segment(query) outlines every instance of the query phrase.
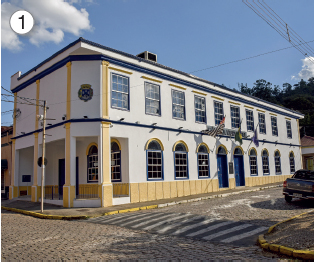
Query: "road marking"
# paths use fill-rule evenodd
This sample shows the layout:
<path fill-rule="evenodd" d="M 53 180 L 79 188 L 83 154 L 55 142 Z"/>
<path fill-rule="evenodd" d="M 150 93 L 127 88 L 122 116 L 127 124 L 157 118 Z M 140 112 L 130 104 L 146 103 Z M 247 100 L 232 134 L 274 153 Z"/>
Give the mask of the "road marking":
<path fill-rule="evenodd" d="M 195 217 L 194 217 L 190 219 L 186 219 L 179 222 L 175 224 L 172 224 L 163 228 L 164 229 L 160 229 L 159 231 L 156 232 L 160 234 L 161 234 L 169 230 L 178 226 L 180 226 L 185 223 L 193 221 L 198 219 L 202 219 L 205 218 L 201 216 L 197 216 Z"/>
<path fill-rule="evenodd" d="M 163 224 L 165 224 L 169 221 L 173 221 L 179 219 L 189 216 L 191 215 L 189 214 L 184 214 L 186 215 L 182 215 L 171 218 L 166 221 L 159 222 L 155 224 L 148 226 L 142 229 L 144 230 L 148 230 L 159 226 Z"/>
<path fill-rule="evenodd" d="M 218 232 L 214 234 L 207 236 L 201 238 L 207 240 L 212 240 L 212 239 L 220 236 L 223 235 L 236 231 L 244 229 L 253 225 L 249 224 L 242 224 L 244 225 L 240 225 L 229 229 L 223 230 L 225 231 Z"/>
<path fill-rule="evenodd" d="M 188 226 L 176 231 L 170 235 L 177 235 L 185 232 L 196 227 L 198 227 L 202 225 L 207 224 L 211 222 L 213 222 L 217 219 L 208 219 L 196 224 Z"/>
<path fill-rule="evenodd" d="M 166 218 L 170 217 L 174 215 L 177 215 L 175 214 L 171 214 L 169 215 L 164 215 L 160 217 L 146 221 L 136 225 L 132 226 L 132 228 L 136 228 L 144 225 L 149 224 L 154 221 L 160 220 Z"/>
<path fill-rule="evenodd" d="M 229 221 L 225 221 L 227 222 L 224 222 L 210 226 L 206 228 L 200 230 L 193 233 L 188 234 L 187 236 L 191 237 L 194 236 L 205 233 L 209 231 L 213 230 L 220 227 L 234 223 L 235 222 Z"/>
<path fill-rule="evenodd" d="M 155 213 L 153 214 L 148 215 L 148 214 L 143 217 L 142 218 L 131 221 L 128 222 L 121 225 L 119 226 L 123 226 L 121 227 L 128 225 L 132 224 L 130 223 L 140 222 L 138 221 L 154 217 L 158 215 L 159 216 L 163 213 Z"/>
<path fill-rule="evenodd" d="M 141 214 L 136 214 L 138 215 L 134 215 L 127 217 L 125 215 L 125 218 L 123 218 L 116 222 L 114 223 L 117 224 L 122 223 L 126 221 L 127 220 L 128 222 L 128 220 L 141 217 Z M 149 214 L 145 215 L 147 219 L 149 217 L 153 217 L 153 216 L 158 214 L 161 215 L 161 213 L 153 213 L 149 215 L 147 215 Z M 125 224 L 121 225 L 124 226 L 124 225 Z M 136 219 L 138 220 L 140 219 Z"/>
<path fill-rule="evenodd" d="M 220 242 L 227 243 L 228 243 L 238 240 L 248 237 L 252 235 L 254 235 L 268 229 L 267 227 L 260 227 L 256 229 L 248 232 L 246 232 L 242 234 L 234 236 L 231 237 L 220 241 Z"/>

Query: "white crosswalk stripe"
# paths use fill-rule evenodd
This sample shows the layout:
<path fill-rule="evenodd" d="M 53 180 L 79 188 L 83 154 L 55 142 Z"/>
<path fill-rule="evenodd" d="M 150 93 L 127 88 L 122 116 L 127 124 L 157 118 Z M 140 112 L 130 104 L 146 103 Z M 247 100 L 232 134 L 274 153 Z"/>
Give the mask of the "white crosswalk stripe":
<path fill-rule="evenodd" d="M 156 214 L 146 215 L 144 216 L 146 217 L 142 217 L 132 221 L 129 221 L 125 223 L 120 225 L 121 226 L 123 227 L 129 225 L 133 223 L 136 223 L 145 219 L 151 218 L 154 217 L 159 216 L 162 214 L 160 213 L 154 213 Z"/>
<path fill-rule="evenodd" d="M 171 224 L 157 231 L 157 233 L 163 234 L 164 233 L 171 229 L 175 228 L 184 224 L 195 220 L 201 219 L 204 217 L 198 216 L 188 219 L 183 220 L 175 224 Z"/>
<path fill-rule="evenodd" d="M 168 218 L 176 214 L 171 214 L 169 215 L 164 215 L 160 217 L 153 219 L 143 222 L 140 223 L 136 225 L 132 226 L 132 228 L 137 228 L 151 223 L 151 222 L 163 219 Z"/>
<path fill-rule="evenodd" d="M 228 225 L 234 223 L 231 221 L 227 221 L 225 222 L 224 222 L 210 226 L 206 228 L 204 228 L 196 232 L 188 234 L 187 236 L 191 237 L 196 236 L 200 234 L 202 234 L 213 230 L 223 226 Z"/>
<path fill-rule="evenodd" d="M 127 220 L 129 220 L 137 218 L 136 222 L 137 221 L 138 221 L 145 218 L 154 217 L 152 216 L 159 214 L 157 215 L 161 215 L 161 213 L 157 213 L 153 214 L 149 214 L 151 215 L 145 214 L 139 214 L 132 216 L 123 218 L 118 221 L 113 222 L 116 224 L 119 224 L 126 221 Z M 125 224 L 121 225 L 124 226 L 124 225 Z M 144 217 L 141 216 L 146 216 Z"/>
<path fill-rule="evenodd" d="M 159 222 L 155 224 L 148 226 L 142 229 L 145 230 L 149 230 L 159 226 L 168 223 L 166 222 L 177 220 L 188 216 L 190 214 L 185 214 L 187 215 L 182 215 L 171 218 L 166 221 Z"/>
<path fill-rule="evenodd" d="M 239 225 L 235 227 L 221 231 L 214 234 L 203 237 L 202 239 L 209 240 L 211 240 L 215 238 L 232 232 L 244 229 L 249 227 L 253 225 L 249 224 L 242 224 L 244 225 Z"/>
<path fill-rule="evenodd" d="M 237 235 L 231 237 L 220 241 L 221 242 L 226 243 L 230 243 L 234 241 L 235 241 L 251 236 L 259 233 L 265 230 L 267 230 L 267 227 L 261 227 L 254 229 L 254 230 Z"/>
<path fill-rule="evenodd" d="M 199 223 L 193 225 L 187 226 L 179 230 L 178 230 L 171 234 L 172 235 L 178 235 L 187 231 L 194 228 L 210 223 L 215 221 L 215 219 L 208 219 L 206 220 L 205 220 Z"/>

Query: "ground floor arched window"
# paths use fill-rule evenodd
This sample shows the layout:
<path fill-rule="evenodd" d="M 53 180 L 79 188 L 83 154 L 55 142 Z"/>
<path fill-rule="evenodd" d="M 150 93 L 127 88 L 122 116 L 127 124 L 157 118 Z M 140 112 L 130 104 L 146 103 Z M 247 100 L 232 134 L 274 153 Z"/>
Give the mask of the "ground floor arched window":
<path fill-rule="evenodd" d="M 291 151 L 289 155 L 290 167 L 290 172 L 293 173 L 295 172 L 295 166 L 294 153 Z"/>
<path fill-rule="evenodd" d="M 178 144 L 177 142 L 174 148 L 174 155 L 175 173 L 175 179 L 184 179 L 189 177 L 188 168 L 188 150 L 184 142 L 179 142 Z"/>
<path fill-rule="evenodd" d="M 281 164 L 280 157 L 280 153 L 277 149 L 275 152 L 275 173 L 277 174 L 281 174 Z"/>
<path fill-rule="evenodd" d="M 201 178 L 206 178 L 210 177 L 209 170 L 209 155 L 207 147 L 203 144 L 201 144 L 198 148 L 197 152 L 198 166 L 198 177 Z"/>
<path fill-rule="evenodd" d="M 113 141 L 111 143 L 111 181 L 114 182 L 121 181 L 121 151 L 119 146 L 117 142 Z"/>
<path fill-rule="evenodd" d="M 87 181 L 90 182 L 98 182 L 98 149 L 96 145 L 92 145 L 89 149 L 88 151 L 87 162 L 87 169 L 88 177 Z"/>
<path fill-rule="evenodd" d="M 146 149 L 147 155 L 147 179 L 150 180 L 163 180 L 163 148 L 161 144 L 158 140 L 151 140 L 147 145 Z"/>
<path fill-rule="evenodd" d="M 262 152 L 262 160 L 263 170 L 263 174 L 269 174 L 269 156 L 267 150 L 264 149 Z"/>
<path fill-rule="evenodd" d="M 252 148 L 249 152 L 250 169 L 250 174 L 252 175 L 256 175 L 258 174 L 257 165 L 257 154 L 254 148 Z"/>

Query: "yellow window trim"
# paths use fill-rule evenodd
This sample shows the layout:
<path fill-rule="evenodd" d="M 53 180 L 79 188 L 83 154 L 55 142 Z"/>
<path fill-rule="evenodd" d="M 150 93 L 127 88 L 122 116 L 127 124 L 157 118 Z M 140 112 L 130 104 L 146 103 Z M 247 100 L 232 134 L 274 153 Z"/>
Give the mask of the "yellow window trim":
<path fill-rule="evenodd" d="M 233 151 L 232 154 L 233 152 L 233 156 L 236 149 L 237 148 L 241 149 L 243 155 L 244 155 L 244 151 L 242 147 L 240 146 L 236 146 Z"/>
<path fill-rule="evenodd" d="M 270 115 L 277 116 L 277 114 L 271 113 L 269 113 Z"/>
<path fill-rule="evenodd" d="M 257 157 L 257 150 L 253 147 L 249 149 L 248 154 L 250 157 L 250 152 L 253 148 L 255 151 Z"/>
<path fill-rule="evenodd" d="M 225 149 L 226 153 L 227 156 L 228 152 L 227 148 L 223 145 L 222 144 L 218 146 L 216 150 L 216 154 L 218 154 L 218 151 L 220 147 L 223 147 Z"/>
<path fill-rule="evenodd" d="M 246 105 L 244 105 L 244 107 L 252 109 L 255 109 L 253 107 Z"/>
<path fill-rule="evenodd" d="M 204 93 L 198 91 L 192 90 L 193 93 L 199 94 L 205 96 L 208 94 Z"/>
<path fill-rule="evenodd" d="M 117 139 L 113 138 L 111 139 L 111 143 L 114 142 L 118 144 L 119 148 L 120 151 L 121 149 L 121 145 L 119 141 Z"/>
<path fill-rule="evenodd" d="M 152 138 L 148 140 L 146 144 L 145 149 L 148 150 L 149 143 L 153 141 L 157 141 L 161 147 L 161 150 L 164 151 L 164 147 L 161 141 L 157 138 Z"/>
<path fill-rule="evenodd" d="M 221 101 L 224 101 L 224 99 L 214 96 L 210 96 L 213 98 Z"/>
<path fill-rule="evenodd" d="M 175 143 L 173 147 L 173 151 L 175 151 L 176 145 L 180 143 L 181 143 L 186 147 L 186 151 L 189 152 L 189 149 L 187 145 L 183 140 L 180 140 L 176 142 Z"/>
<path fill-rule="evenodd" d="M 109 69 L 113 70 L 127 74 L 131 74 L 129 75 L 133 74 L 133 72 L 127 71 L 117 68 L 113 67 L 109 67 Z"/>
<path fill-rule="evenodd" d="M 281 157 L 281 153 L 277 148 L 274 152 L 274 156 L 275 158 L 275 153 L 278 152 L 279 152 L 279 157 Z"/>
<path fill-rule="evenodd" d="M 97 143 L 93 142 L 89 144 L 86 150 L 86 155 L 87 157 L 89 153 L 89 149 L 93 146 L 96 146 L 98 149 L 98 147 Z"/>
<path fill-rule="evenodd" d="M 263 113 L 265 113 L 265 111 L 258 109 L 256 110 Z"/>
<path fill-rule="evenodd" d="M 263 155 L 263 154 L 264 149 L 267 153 L 269 157 L 269 152 L 265 147 L 263 150 L 262 148 L 261 155 L 262 157 Z"/>
<path fill-rule="evenodd" d="M 291 119 L 286 117 L 284 118 L 291 121 Z"/>
<path fill-rule="evenodd" d="M 199 144 L 196 149 L 196 153 L 198 153 L 198 150 L 201 145 L 204 145 L 207 149 L 208 153 L 210 153 L 210 150 L 207 144 L 203 142 Z"/>
<path fill-rule="evenodd" d="M 162 83 L 162 81 L 155 79 L 150 78 L 145 76 L 142 76 L 142 78 L 152 81 L 160 83 Z"/>
<path fill-rule="evenodd" d="M 289 156 L 290 158 L 290 154 L 293 153 L 293 157 L 295 158 L 294 152 L 292 151 L 289 152 Z"/>
<path fill-rule="evenodd" d="M 184 90 L 188 89 L 177 85 L 171 84 L 168 85 L 170 86 Z"/>
<path fill-rule="evenodd" d="M 237 105 L 240 105 L 240 103 L 232 102 L 234 101 L 229 101 L 229 103 Z"/>

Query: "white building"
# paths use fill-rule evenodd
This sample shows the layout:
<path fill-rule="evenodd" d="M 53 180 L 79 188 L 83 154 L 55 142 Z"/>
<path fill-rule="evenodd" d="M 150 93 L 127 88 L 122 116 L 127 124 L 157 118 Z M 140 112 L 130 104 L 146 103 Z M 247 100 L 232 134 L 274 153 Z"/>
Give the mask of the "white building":
<path fill-rule="evenodd" d="M 52 119 L 47 121 L 46 156 L 48 161 L 45 174 L 45 201 L 60 204 L 65 207 L 108 206 L 123 203 L 131 203 L 217 191 L 221 188 L 236 188 L 240 186 L 251 186 L 282 181 L 302 166 L 301 159 L 298 120 L 304 115 L 277 105 L 233 91 L 225 87 L 161 65 L 154 61 L 158 57 L 146 52 L 138 57 L 80 38 L 22 75 L 19 71 L 11 77 L 11 91 L 18 96 L 48 101 L 47 118 Z M 42 107 L 16 103 L 14 107 L 20 109 L 14 121 L 12 167 L 12 180 L 10 188 L 10 199 L 19 196 L 21 191 L 31 196 L 33 202 L 40 199 L 41 169 L 36 162 L 41 155 L 42 133 L 41 121 L 37 121 L 37 115 L 42 113 Z M 216 138 L 204 134 L 200 131 L 217 125 L 226 116 L 224 134 Z M 244 144 L 235 143 L 234 136 L 242 119 L 241 128 Z M 259 148 L 250 141 L 257 126 Z"/>

